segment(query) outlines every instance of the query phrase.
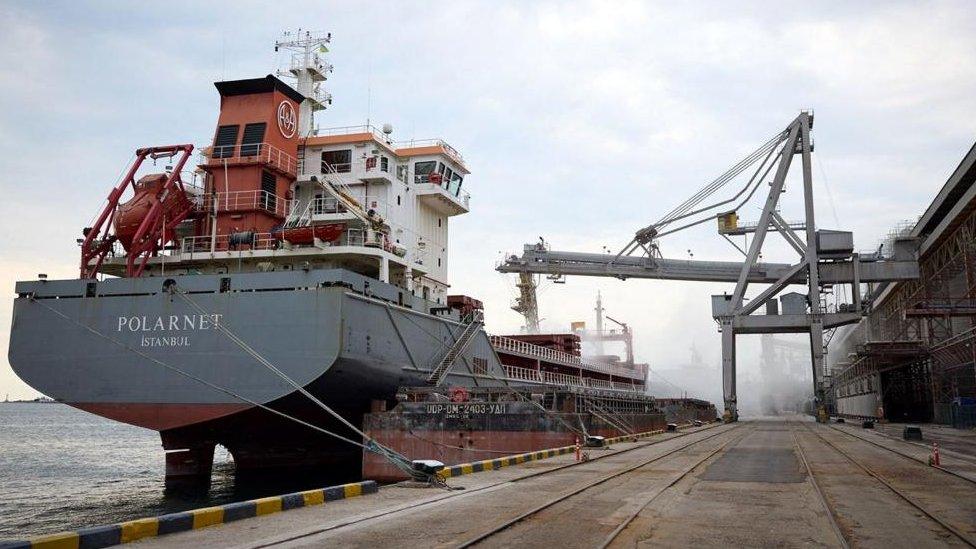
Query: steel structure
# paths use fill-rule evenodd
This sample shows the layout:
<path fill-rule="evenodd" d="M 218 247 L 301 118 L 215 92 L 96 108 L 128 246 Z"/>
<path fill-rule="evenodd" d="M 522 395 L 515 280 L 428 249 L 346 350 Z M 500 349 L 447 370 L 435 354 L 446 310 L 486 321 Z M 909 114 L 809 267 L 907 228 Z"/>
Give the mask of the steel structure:
<path fill-rule="evenodd" d="M 192 153 L 193 146 L 188 144 L 137 149 L 135 160 L 119 184 L 109 193 L 106 204 L 92 226 L 84 229 L 81 247 L 80 278 L 95 278 L 106 256 L 111 252 L 118 238 L 114 231 L 113 223 L 117 215 L 121 199 L 128 189 L 136 186 L 135 176 L 146 159 L 175 158 L 174 164 L 165 176 L 165 180 L 152 200 L 148 209 L 132 240 L 131 248 L 126 259 L 126 276 L 137 277 L 141 275 L 150 257 L 156 255 L 173 236 L 175 228 L 190 214 L 193 205 L 187 200 L 181 201 L 179 208 L 166 219 L 165 207 L 168 197 L 175 195 L 185 195 L 181 173 Z"/>
<path fill-rule="evenodd" d="M 596 356 L 606 359 L 604 343 L 609 342 L 619 342 L 624 344 L 625 357 L 624 361 L 628 364 L 635 364 L 635 357 L 633 343 L 633 330 L 628 324 L 615 319 L 606 314 L 602 302 L 602 296 L 598 291 L 595 310 L 596 316 L 595 329 L 591 330 L 583 328 L 573 330 L 581 337 L 583 341 L 594 344 Z M 617 325 L 621 329 L 605 328 L 604 319 Z"/>
<path fill-rule="evenodd" d="M 824 331 L 859 321 L 866 307 L 860 297 L 860 284 L 910 280 L 918 277 L 917 255 L 912 240 L 899 241 L 892 257 L 861 257 L 853 251 L 853 238 L 850 232 L 817 230 L 814 210 L 811 161 L 812 145 L 811 137 L 812 115 L 802 111 L 787 127 L 654 224 L 640 229 L 618 255 L 550 251 L 545 245 L 527 244 L 521 257 L 509 256 L 497 269 L 502 272 L 660 279 L 736 283 L 732 295 L 712 296 L 712 312 L 722 331 L 724 405 L 728 421 L 738 418 L 736 389 L 735 336 L 740 334 L 809 333 L 816 401 L 824 404 L 827 373 L 823 367 Z M 657 241 L 661 237 L 718 218 L 721 232 L 729 233 L 729 225 L 737 225 L 735 211 L 749 201 L 772 173 L 759 221 L 748 229 L 754 236 L 742 262 L 663 259 Z M 801 156 L 804 217 L 800 222 L 786 222 L 778 211 L 782 195 L 786 190 L 786 180 L 795 156 Z M 796 263 L 759 263 L 765 240 L 770 231 L 780 235 L 800 257 Z M 851 285 L 853 301 L 829 309 L 824 305 L 823 291 L 837 284 Z M 794 305 L 779 315 L 773 300 L 787 287 L 798 284 L 806 286 L 803 302 L 797 307 L 795 298 L 788 302 Z M 702 206 L 704 201 L 748 170 L 753 174 L 733 197 Z M 748 286 L 756 282 L 770 285 L 750 300 L 745 299 Z M 767 314 L 753 314 L 765 305 Z"/>
<path fill-rule="evenodd" d="M 519 313 L 524 317 L 525 321 L 524 331 L 529 334 L 536 334 L 540 332 L 540 322 L 538 310 L 537 293 L 537 275 L 527 272 L 522 272 L 518 274 L 518 281 L 516 285 L 519 295 L 511 306 L 512 310 Z"/>
<path fill-rule="evenodd" d="M 869 315 L 836 346 L 831 356 L 837 379 L 834 390 L 842 414 L 970 425 L 976 421 L 976 370 L 976 206 L 976 149 L 974 145 L 920 219 L 897 232 L 920 240 L 919 279 L 874 287 L 871 293 L 875 306 Z"/>

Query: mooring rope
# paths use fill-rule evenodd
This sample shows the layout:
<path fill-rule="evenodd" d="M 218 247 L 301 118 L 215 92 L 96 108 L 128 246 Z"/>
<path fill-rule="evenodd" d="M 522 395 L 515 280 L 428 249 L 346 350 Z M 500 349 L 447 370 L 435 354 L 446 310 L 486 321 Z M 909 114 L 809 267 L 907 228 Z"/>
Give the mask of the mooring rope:
<path fill-rule="evenodd" d="M 152 363 L 232 397 L 341 441 L 348 443 L 377 454 L 383 457 L 415 479 L 428 482 L 434 485 L 446 487 L 442 479 L 414 469 L 409 459 L 377 442 L 354 427 L 353 430 L 362 435 L 367 442 L 363 443 L 328 430 L 256 401 L 227 388 L 209 381 L 147 354 L 92 327 L 78 321 L 51 307 L 31 296 L 30 300 L 46 309 L 59 317 Z M 339 416 L 346 425 L 351 424 Z M 330 408 L 326 411 L 336 414 Z M 294 381 L 284 376 L 287 381 Z"/>
<path fill-rule="evenodd" d="M 215 327 L 249 355 L 329 414 L 363 438 L 365 443 L 360 446 L 385 458 L 399 468 L 419 480 L 429 480 L 429 475 L 420 472 L 413 468 L 412 460 L 390 448 L 383 445 L 362 431 L 340 414 L 316 397 L 269 361 L 228 328 L 225 323 L 215 323 Z M 212 318 L 213 314 L 205 310 L 184 292 L 173 284 L 170 289 L 179 296 L 202 315 L 207 315 Z"/>
<path fill-rule="evenodd" d="M 60 317 L 84 329 L 93 334 L 127 350 L 153 363 L 163 367 L 178 374 L 242 401 L 296 422 L 343 441 L 365 448 L 363 444 L 356 441 L 314 425 L 248 398 L 222 386 L 213 383 L 142 352 L 114 338 L 76 320 L 32 297 L 31 301 L 40 305 Z"/>

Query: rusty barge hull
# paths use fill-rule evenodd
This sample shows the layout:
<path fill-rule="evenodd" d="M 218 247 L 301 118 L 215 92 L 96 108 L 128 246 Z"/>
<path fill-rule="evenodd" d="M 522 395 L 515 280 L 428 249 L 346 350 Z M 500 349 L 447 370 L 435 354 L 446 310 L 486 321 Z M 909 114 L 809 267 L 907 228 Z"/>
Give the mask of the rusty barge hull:
<path fill-rule="evenodd" d="M 581 434 L 611 437 L 663 429 L 667 422 L 665 414 L 659 409 L 653 397 L 640 393 L 591 390 L 569 387 L 544 390 L 521 388 L 515 389 L 500 388 L 465 390 L 460 402 L 455 392 L 426 389 L 408 389 L 398 394 L 401 400 L 393 410 L 368 413 L 364 419 L 365 432 L 380 443 L 408 456 L 437 460 L 450 465 L 536 451 L 573 444 Z M 365 453 L 363 459 L 363 478 L 386 482 L 405 480 L 404 473 L 376 454 Z"/>

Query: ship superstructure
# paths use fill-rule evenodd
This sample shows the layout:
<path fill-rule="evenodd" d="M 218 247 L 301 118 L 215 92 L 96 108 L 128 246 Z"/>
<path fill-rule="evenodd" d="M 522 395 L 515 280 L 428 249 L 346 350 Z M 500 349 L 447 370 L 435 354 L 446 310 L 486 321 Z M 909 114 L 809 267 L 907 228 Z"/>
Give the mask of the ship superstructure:
<path fill-rule="evenodd" d="M 182 177 L 189 205 L 160 209 L 171 214 L 166 235 L 161 234 L 141 273 L 127 268 L 131 238 L 116 238 L 111 256 L 100 265 L 99 272 L 116 276 L 206 274 L 342 267 L 402 288 L 436 303 L 446 304 L 448 261 L 448 226 L 450 217 L 469 212 L 470 195 L 463 187 L 468 170 L 460 153 L 440 138 L 394 142 L 389 124 L 381 130 L 369 125 L 319 129 L 314 126 L 313 113 L 332 100 L 322 86 L 331 68 L 321 54 L 331 37 L 307 34 L 277 43 L 279 48 L 300 49 L 291 56 L 288 70 L 279 72 L 295 79 L 295 89 L 274 77 L 215 83 L 222 102 L 213 144 L 201 149 L 193 178 Z M 93 260 L 88 256 L 83 270 L 92 275 Z"/>

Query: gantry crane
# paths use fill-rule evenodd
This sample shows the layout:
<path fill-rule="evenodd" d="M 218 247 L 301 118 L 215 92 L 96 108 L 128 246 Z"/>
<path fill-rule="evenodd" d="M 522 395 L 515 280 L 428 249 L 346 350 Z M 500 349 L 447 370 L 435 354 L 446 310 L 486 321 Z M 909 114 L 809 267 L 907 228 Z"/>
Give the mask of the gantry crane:
<path fill-rule="evenodd" d="M 862 256 L 854 252 L 852 232 L 816 229 L 811 162 L 813 114 L 802 111 L 787 127 L 655 223 L 640 229 L 617 255 L 553 251 L 543 244 L 526 244 L 522 256 L 510 256 L 496 269 L 508 273 L 615 277 L 621 279 L 638 278 L 735 283 L 733 293 L 712 296 L 712 314 L 722 333 L 723 392 L 726 417 L 730 422 L 738 419 L 736 389 L 735 338 L 736 334 L 809 333 L 815 396 L 819 406 L 823 406 L 828 372 L 824 372 L 824 331 L 859 320 L 870 304 L 861 302 L 860 283 L 885 282 L 914 279 L 919 275 L 916 243 L 908 238 L 896 242 L 892 256 Z M 736 247 L 746 257 L 740 262 L 667 259 L 660 254 L 659 238 L 701 224 L 717 218 L 721 236 L 753 234 L 748 250 Z M 786 222 L 778 208 L 793 158 L 801 156 L 804 215 L 802 222 Z M 795 263 L 764 263 L 759 261 L 765 240 L 770 231 L 779 234 L 799 256 Z M 758 222 L 750 225 L 738 224 L 737 211 L 751 199 L 765 182 L 769 186 Z M 822 299 L 823 290 L 837 284 L 851 284 L 853 300 L 828 310 Z M 702 206 L 704 201 L 751 169 L 751 176 L 735 195 Z M 782 295 L 783 312 L 778 311 L 776 296 L 790 285 L 805 285 L 806 293 Z M 746 292 L 751 283 L 769 284 L 766 288 L 747 301 Z M 753 314 L 765 306 L 765 314 Z"/>
<path fill-rule="evenodd" d="M 634 363 L 633 340 L 633 336 L 632 331 L 628 325 L 613 318 L 605 314 L 605 318 L 621 327 L 621 331 L 619 334 L 612 330 L 604 336 L 604 341 L 621 341 L 625 343 L 626 358 L 627 363 Z"/>

